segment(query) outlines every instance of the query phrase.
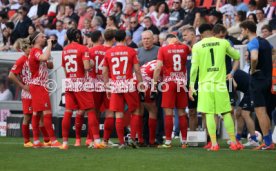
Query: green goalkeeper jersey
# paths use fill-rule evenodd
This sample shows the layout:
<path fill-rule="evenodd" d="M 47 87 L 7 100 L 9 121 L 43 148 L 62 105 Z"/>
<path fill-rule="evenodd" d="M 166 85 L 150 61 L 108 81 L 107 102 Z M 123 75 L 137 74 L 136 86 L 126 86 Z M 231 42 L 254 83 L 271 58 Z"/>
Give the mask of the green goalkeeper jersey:
<path fill-rule="evenodd" d="M 240 58 L 240 54 L 235 49 L 231 47 L 230 43 L 226 40 L 213 37 L 209 37 L 211 38 L 205 38 L 203 39 L 199 42 L 194 45 L 192 49 L 192 63 L 190 75 L 190 87 L 194 87 L 194 86 L 198 71 L 199 69 L 199 83 L 210 82 L 219 83 L 226 82 L 226 67 L 225 60 L 226 54 L 228 55 L 235 60 L 237 60 Z"/>

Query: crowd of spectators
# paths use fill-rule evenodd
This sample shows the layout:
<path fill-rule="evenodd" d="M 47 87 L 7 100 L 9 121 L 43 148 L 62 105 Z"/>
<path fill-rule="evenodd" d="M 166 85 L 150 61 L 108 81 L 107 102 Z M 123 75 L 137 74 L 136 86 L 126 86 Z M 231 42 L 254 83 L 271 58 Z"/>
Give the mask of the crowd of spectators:
<path fill-rule="evenodd" d="M 247 43 L 246 38 L 242 37 L 239 23 L 247 19 L 256 22 L 258 36 L 267 37 L 276 32 L 275 9 L 276 3 L 272 0 L 175 0 L 113 0 L 0 0 L 0 51 L 19 51 L 18 44 L 18 39 L 27 37 L 35 31 L 41 31 L 49 37 L 56 39 L 57 41 L 52 50 L 61 50 L 67 44 L 66 37 L 66 30 L 72 26 L 81 30 L 84 38 L 84 44 L 91 48 L 92 43 L 89 37 L 93 31 L 98 30 L 102 32 L 107 29 L 123 29 L 127 31 L 128 39 L 128 45 L 135 48 L 142 46 L 142 40 L 141 33 L 146 30 L 151 30 L 154 35 L 154 44 L 161 47 L 163 43 L 162 39 L 168 32 L 178 34 L 180 39 L 182 31 L 188 25 L 197 29 L 201 23 L 207 23 L 214 24 L 221 23 L 228 29 L 228 34 L 236 39 L 238 44 Z M 198 30 L 196 35 L 199 36 Z"/>

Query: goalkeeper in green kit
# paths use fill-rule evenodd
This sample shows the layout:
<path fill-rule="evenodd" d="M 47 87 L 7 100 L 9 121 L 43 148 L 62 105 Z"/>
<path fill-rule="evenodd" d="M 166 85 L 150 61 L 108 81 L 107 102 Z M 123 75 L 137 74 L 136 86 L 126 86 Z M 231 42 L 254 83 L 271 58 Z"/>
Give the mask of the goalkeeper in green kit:
<path fill-rule="evenodd" d="M 235 70 L 238 68 L 240 55 L 235 49 L 231 47 L 230 43 L 226 40 L 213 37 L 212 32 L 212 26 L 208 24 L 203 24 L 199 27 L 199 31 L 202 37 L 202 40 L 194 45 L 192 49 L 192 62 L 190 76 L 190 83 L 189 96 L 192 101 L 194 92 L 195 94 L 194 86 L 198 72 L 199 79 L 198 84 L 198 104 L 197 108 L 198 112 L 206 113 L 206 121 L 209 134 L 212 142 L 212 147 L 208 150 L 213 151 L 219 151 L 219 146 L 216 137 L 216 131 L 215 114 L 220 114 L 223 116 L 224 124 L 231 141 L 230 146 L 230 150 L 238 150 L 240 149 L 236 142 L 235 134 L 234 129 L 234 123 L 230 113 L 231 107 L 229 95 L 226 83 L 226 79 L 231 79 L 234 74 Z M 225 57 L 227 53 L 234 61 L 233 68 L 230 74 L 226 75 Z"/>

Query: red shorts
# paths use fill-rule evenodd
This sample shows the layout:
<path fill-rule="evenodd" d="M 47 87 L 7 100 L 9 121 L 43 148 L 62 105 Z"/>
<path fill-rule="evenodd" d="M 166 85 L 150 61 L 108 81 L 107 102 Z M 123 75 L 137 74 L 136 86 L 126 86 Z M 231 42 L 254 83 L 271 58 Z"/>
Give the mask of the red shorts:
<path fill-rule="evenodd" d="M 65 107 L 66 109 L 75 110 L 79 109 L 82 110 L 90 109 L 94 108 L 94 103 L 93 96 L 92 92 L 83 92 L 85 91 L 78 92 L 74 92 L 66 91 L 65 94 Z"/>
<path fill-rule="evenodd" d="M 23 114 L 32 114 L 33 113 L 32 106 L 32 99 L 22 99 L 22 104 Z"/>
<path fill-rule="evenodd" d="M 46 88 L 42 86 L 36 85 L 32 85 L 32 84 L 28 87 L 30 88 L 30 92 L 32 97 L 32 104 L 33 112 L 38 112 L 42 111 L 51 110 L 51 106 L 49 94 L 47 88 Z"/>
<path fill-rule="evenodd" d="M 173 82 L 168 82 L 167 85 L 168 85 L 167 88 L 169 90 L 165 91 L 163 90 L 166 89 L 164 85 L 163 84 L 162 91 L 162 108 L 172 108 L 170 109 L 177 108 L 186 108 L 188 103 L 188 97 L 187 93 L 183 87 L 184 86 L 177 86 L 177 83 Z M 178 89 L 180 90 L 177 90 Z"/>
<path fill-rule="evenodd" d="M 140 105 L 140 101 L 139 96 L 137 91 L 133 92 L 125 93 L 111 93 L 110 102 L 110 106 L 109 106 L 111 111 L 120 112 L 124 112 L 125 103 L 125 101 L 128 106 L 128 110 L 131 112 L 132 112 L 137 109 L 138 109 Z"/>
<path fill-rule="evenodd" d="M 109 109 L 109 99 L 107 97 L 106 92 L 93 92 L 93 96 L 94 100 L 95 108 L 100 111 L 103 112 L 108 109 Z"/>

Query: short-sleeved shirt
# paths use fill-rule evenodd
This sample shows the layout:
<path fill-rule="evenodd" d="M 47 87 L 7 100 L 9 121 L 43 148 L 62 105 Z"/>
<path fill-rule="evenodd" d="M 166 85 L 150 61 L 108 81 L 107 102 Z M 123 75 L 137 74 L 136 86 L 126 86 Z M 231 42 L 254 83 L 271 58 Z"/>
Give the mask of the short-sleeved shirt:
<path fill-rule="evenodd" d="M 185 12 L 184 9 L 180 8 L 179 10 L 172 10 L 171 14 L 170 12 L 169 22 L 170 26 L 172 26 L 176 24 L 181 20 L 183 20 Z"/>
<path fill-rule="evenodd" d="M 226 40 L 213 37 L 209 37 L 211 38 L 205 38 L 199 42 L 194 45 L 192 49 L 192 65 L 190 79 L 190 86 L 194 86 L 194 85 L 196 78 L 198 69 L 199 67 L 199 84 L 201 83 L 208 82 L 221 83 L 225 83 L 226 79 L 226 73 L 225 58 L 227 53 L 232 59 L 238 60 L 240 57 L 239 53 L 235 49 L 231 47 L 230 43 Z"/>
<path fill-rule="evenodd" d="M 66 73 L 66 91 L 72 91 L 76 92 L 80 91 L 84 91 L 84 86 L 81 84 L 84 84 L 86 77 L 86 70 L 85 72 L 83 61 L 86 60 L 90 60 L 89 51 L 87 47 L 79 44 L 75 42 L 74 42 L 64 47 L 64 48 L 62 52 L 62 67 L 65 69 Z"/>
<path fill-rule="evenodd" d="M 184 82 L 186 85 L 186 63 L 188 55 L 189 53 L 190 55 L 190 50 L 188 46 L 178 43 L 174 43 L 176 44 L 171 44 L 160 48 L 158 53 L 158 57 L 157 59 L 163 62 L 163 81 L 166 82 L 174 81 L 175 82 Z"/>
<path fill-rule="evenodd" d="M 134 84 L 132 84 L 133 82 L 133 67 L 135 64 L 139 64 L 137 53 L 134 49 L 133 49 L 126 46 L 121 45 L 110 48 L 106 53 L 104 61 L 104 66 L 109 68 L 110 76 L 110 78 L 111 92 L 116 93 L 122 93 L 133 92 L 136 90 Z"/>
<path fill-rule="evenodd" d="M 95 82 L 95 91 L 100 92 L 104 92 L 105 90 L 103 84 L 103 78 L 102 74 L 104 59 L 106 52 L 106 51 L 110 49 L 112 47 L 108 47 L 103 45 L 99 45 L 94 47 L 93 47 L 89 49 L 89 52 L 91 60 L 94 62 L 94 66 L 90 72 L 89 73 L 89 80 Z"/>
<path fill-rule="evenodd" d="M 272 75 L 272 45 L 265 39 L 258 37 L 257 37 L 253 39 L 247 44 L 248 51 L 250 52 L 254 50 L 258 51 L 258 62 L 256 68 L 256 70 L 261 70 L 263 76 L 264 76 L 267 78 L 271 79 Z M 251 56 L 249 52 L 249 59 L 251 59 Z"/>
<path fill-rule="evenodd" d="M 41 86 L 46 87 L 46 84 L 48 80 L 48 73 L 47 62 L 45 61 L 41 61 L 39 60 L 39 56 L 43 54 L 42 50 L 38 48 L 32 48 L 29 55 L 29 64 L 31 76 L 30 84 L 37 85 Z"/>
<path fill-rule="evenodd" d="M 29 85 L 30 80 L 29 65 L 28 57 L 24 55 L 20 57 L 13 66 L 11 70 L 11 72 L 15 74 L 20 76 L 21 80 L 24 85 Z M 31 95 L 30 92 L 26 91 L 23 89 L 22 88 L 21 98 L 24 99 L 31 99 Z"/>
<path fill-rule="evenodd" d="M 138 48 L 138 57 L 140 66 L 141 66 L 147 63 L 148 62 L 153 61 L 151 60 L 156 60 L 157 58 L 157 56 L 159 48 L 158 46 L 153 45 L 153 47 L 152 48 L 148 50 L 143 47 Z"/>

